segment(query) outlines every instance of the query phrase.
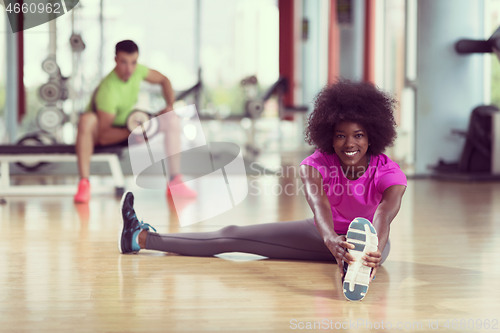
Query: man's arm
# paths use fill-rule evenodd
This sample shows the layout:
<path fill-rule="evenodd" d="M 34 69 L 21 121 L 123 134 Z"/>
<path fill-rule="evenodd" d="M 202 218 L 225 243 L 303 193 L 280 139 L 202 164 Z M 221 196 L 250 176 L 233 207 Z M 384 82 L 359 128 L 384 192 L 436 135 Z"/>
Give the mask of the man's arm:
<path fill-rule="evenodd" d="M 166 103 L 166 108 L 164 112 L 167 112 L 173 110 L 173 105 L 175 101 L 175 93 L 172 87 L 170 80 L 165 76 L 159 72 L 155 70 L 150 69 L 145 79 L 148 82 L 154 84 L 158 84 L 162 86 L 162 90 Z"/>
<path fill-rule="evenodd" d="M 121 128 L 113 127 L 113 123 L 116 115 L 105 112 L 97 110 L 98 124 L 98 145 L 107 145 L 111 144 L 118 143 L 128 138 L 130 132 L 125 128 Z"/>

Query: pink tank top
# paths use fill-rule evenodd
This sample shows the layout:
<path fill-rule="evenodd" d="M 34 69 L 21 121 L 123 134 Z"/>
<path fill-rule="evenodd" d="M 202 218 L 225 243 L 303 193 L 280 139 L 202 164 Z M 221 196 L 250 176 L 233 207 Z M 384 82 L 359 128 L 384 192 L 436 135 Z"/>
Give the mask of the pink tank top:
<path fill-rule="evenodd" d="M 364 217 L 372 222 L 376 210 L 385 190 L 392 185 L 407 185 L 407 180 L 405 175 L 397 164 L 384 154 L 371 156 L 368 168 L 358 179 L 354 180 L 347 179 L 342 170 L 339 158 L 336 154 L 326 154 L 316 150 L 313 154 L 303 160 L 300 165 L 310 165 L 319 171 L 323 179 L 323 187 L 330 203 L 333 219 L 334 229 L 337 234 L 346 234 L 349 225 L 352 220 L 357 217 Z"/>

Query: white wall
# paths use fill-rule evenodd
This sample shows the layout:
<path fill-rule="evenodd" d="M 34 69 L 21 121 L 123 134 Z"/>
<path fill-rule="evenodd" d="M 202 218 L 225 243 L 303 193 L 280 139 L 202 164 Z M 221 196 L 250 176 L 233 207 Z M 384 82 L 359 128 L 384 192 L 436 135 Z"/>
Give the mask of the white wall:
<path fill-rule="evenodd" d="M 463 139 L 450 134 L 453 128 L 466 129 L 472 108 L 483 103 L 484 93 L 483 74 L 483 55 L 458 55 L 454 49 L 454 43 L 461 38 L 484 39 L 483 23 L 484 11 L 484 0 L 418 0 L 417 61 L 417 85 L 415 125 L 416 143 L 415 156 L 416 160 L 415 169 L 416 174 L 430 174 L 428 166 L 437 164 L 440 158 L 446 161 L 458 161 L 463 147 Z"/>

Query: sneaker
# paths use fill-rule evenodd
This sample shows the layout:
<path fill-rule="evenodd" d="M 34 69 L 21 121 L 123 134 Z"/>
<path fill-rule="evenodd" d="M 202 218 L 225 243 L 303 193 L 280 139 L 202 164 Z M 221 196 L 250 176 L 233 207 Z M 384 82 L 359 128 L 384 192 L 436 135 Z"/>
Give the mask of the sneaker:
<path fill-rule="evenodd" d="M 355 262 L 349 265 L 348 266 L 343 279 L 343 292 L 347 300 L 356 301 L 362 300 L 366 295 L 370 281 L 371 267 L 365 266 L 362 259 L 367 253 L 376 251 L 378 246 L 378 239 L 376 231 L 371 222 L 364 218 L 357 217 L 350 224 L 346 237 L 348 242 L 356 247 L 353 249 L 348 249 L 349 253 L 354 257 Z"/>
<path fill-rule="evenodd" d="M 84 178 L 82 178 L 79 182 L 77 193 L 74 196 L 74 202 L 77 203 L 88 203 L 90 199 L 90 184 L 88 179 Z"/>
<path fill-rule="evenodd" d="M 118 246 L 119 250 L 122 254 L 139 252 L 141 249 L 137 241 L 139 233 L 143 230 L 147 230 L 152 229 L 156 232 L 155 228 L 148 224 L 138 220 L 133 207 L 134 203 L 134 195 L 130 192 L 128 192 L 123 195 L 121 202 L 121 213 L 123 221 L 123 225 L 121 235 L 118 240 Z"/>
<path fill-rule="evenodd" d="M 181 175 L 177 175 L 168 183 L 167 188 L 167 197 L 171 197 L 173 196 L 172 191 L 173 191 L 176 197 L 183 198 L 196 198 L 197 196 L 197 192 L 191 189 L 183 182 L 182 177 Z"/>

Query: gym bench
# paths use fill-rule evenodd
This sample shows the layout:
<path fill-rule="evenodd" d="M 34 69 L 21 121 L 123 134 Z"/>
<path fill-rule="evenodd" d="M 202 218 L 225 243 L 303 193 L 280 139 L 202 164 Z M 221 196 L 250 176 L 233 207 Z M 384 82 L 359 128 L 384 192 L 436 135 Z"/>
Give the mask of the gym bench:
<path fill-rule="evenodd" d="M 45 185 L 21 185 L 15 186 L 11 185 L 10 176 L 9 163 L 18 162 L 25 163 L 48 162 L 77 162 L 76 150 L 74 145 L 54 144 L 56 145 L 40 146 L 0 145 L 0 195 L 20 195 L 43 194 L 47 195 L 68 194 L 74 194 L 77 189 L 77 184 Z M 112 146 L 99 146 L 95 148 L 91 161 L 94 162 L 108 162 L 115 186 L 115 195 L 120 196 L 124 191 L 125 180 L 120 163 L 119 157 L 125 147 L 121 145 L 114 145 Z M 109 192 L 109 188 L 92 187 L 92 192 Z"/>

